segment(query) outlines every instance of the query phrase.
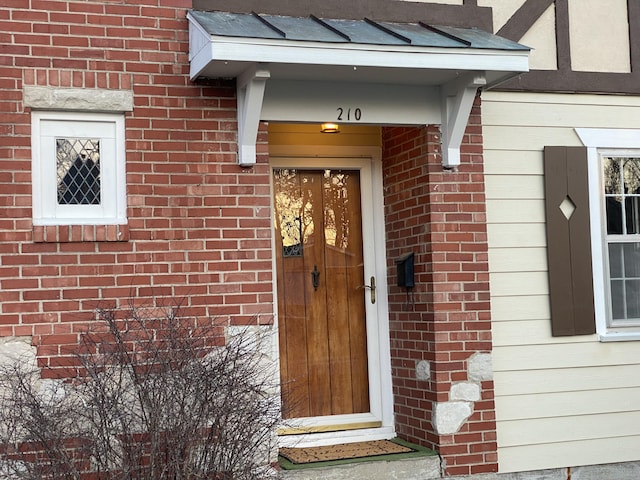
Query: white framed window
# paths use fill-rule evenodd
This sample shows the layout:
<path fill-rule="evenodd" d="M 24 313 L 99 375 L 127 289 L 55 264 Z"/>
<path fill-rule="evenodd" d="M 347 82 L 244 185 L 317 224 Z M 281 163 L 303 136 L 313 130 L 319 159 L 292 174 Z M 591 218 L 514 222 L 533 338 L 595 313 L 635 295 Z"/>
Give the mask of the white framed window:
<path fill-rule="evenodd" d="M 32 119 L 33 225 L 95 225 L 126 224 L 126 187 L 124 114 L 34 111 Z"/>
<path fill-rule="evenodd" d="M 640 130 L 594 129 L 575 129 L 587 149 L 588 155 L 591 236 L 594 285 L 594 298 L 597 331 L 601 341 L 640 340 Z"/>
<path fill-rule="evenodd" d="M 604 270 L 607 292 L 607 324 L 610 329 L 624 330 L 629 328 L 640 329 L 640 151 L 632 152 L 600 151 L 599 157 L 601 176 L 601 193 L 604 204 L 602 209 L 605 269 Z"/>

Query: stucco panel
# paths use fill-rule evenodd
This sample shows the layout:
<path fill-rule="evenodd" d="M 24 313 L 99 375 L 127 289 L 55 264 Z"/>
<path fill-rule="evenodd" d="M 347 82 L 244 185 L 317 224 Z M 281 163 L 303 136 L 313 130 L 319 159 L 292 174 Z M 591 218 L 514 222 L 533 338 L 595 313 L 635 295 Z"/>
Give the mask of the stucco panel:
<path fill-rule="evenodd" d="M 493 20 L 494 32 L 497 32 L 509 19 L 525 2 L 527 0 L 478 0 L 478 5 L 482 6 L 491 7 L 493 10 Z"/>
<path fill-rule="evenodd" d="M 530 55 L 530 66 L 531 70 L 553 70 L 557 69 L 556 32 L 556 22 L 554 5 L 551 5 L 524 36 L 519 41 L 519 42 L 532 48 Z"/>
<path fill-rule="evenodd" d="M 582 71 L 627 73 L 631 71 L 630 59 L 627 0 L 569 0 L 569 15 L 571 50 L 571 63 L 574 70 Z"/>

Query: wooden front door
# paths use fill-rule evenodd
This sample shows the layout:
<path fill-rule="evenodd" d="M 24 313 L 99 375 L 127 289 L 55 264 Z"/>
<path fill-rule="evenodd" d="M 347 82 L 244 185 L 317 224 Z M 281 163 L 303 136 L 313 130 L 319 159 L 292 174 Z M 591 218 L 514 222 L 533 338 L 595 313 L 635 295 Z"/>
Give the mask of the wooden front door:
<path fill-rule="evenodd" d="M 370 412 L 365 304 L 370 294 L 365 290 L 360 187 L 360 174 L 358 170 L 304 170 L 282 168 L 273 170 L 274 201 L 281 378 L 283 395 L 283 417 L 288 418 L 315 417 Z"/>

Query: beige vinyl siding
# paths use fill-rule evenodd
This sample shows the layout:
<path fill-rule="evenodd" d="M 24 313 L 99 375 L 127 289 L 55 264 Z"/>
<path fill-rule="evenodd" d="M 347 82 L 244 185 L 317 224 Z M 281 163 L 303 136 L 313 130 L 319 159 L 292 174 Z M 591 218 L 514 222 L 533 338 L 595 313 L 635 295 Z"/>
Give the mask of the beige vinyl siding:
<path fill-rule="evenodd" d="M 541 247 L 537 248 L 520 247 L 518 251 L 519 258 L 517 264 L 513 260 L 513 248 L 496 248 L 490 252 L 490 261 L 492 265 L 492 271 L 496 273 L 508 273 L 516 271 L 522 271 L 526 272 L 533 271 L 543 271 L 547 269 L 547 257 L 545 248 Z"/>
<path fill-rule="evenodd" d="M 521 295 L 516 298 L 505 295 L 498 296 L 494 294 L 491 301 L 492 313 L 492 322 L 498 322 L 536 320 L 549 318 L 549 303 L 546 298 L 546 295 Z"/>
<path fill-rule="evenodd" d="M 522 223 L 518 224 L 500 224 L 494 223 L 488 235 L 489 244 L 496 248 L 503 247 L 512 248 L 514 244 L 520 247 L 546 247 L 545 231 L 545 227 L 539 223 L 534 223 L 526 224 Z"/>
<path fill-rule="evenodd" d="M 499 471 L 508 472 L 640 460 L 640 344 L 636 342 L 600 343 L 595 335 L 560 337 L 551 337 L 546 247 L 542 149 L 546 145 L 577 146 L 582 145 L 574 131 L 576 127 L 607 128 L 640 128 L 640 98 L 605 96 L 484 92 L 482 104 L 486 184 L 490 275 L 494 350 L 493 354 L 497 421 Z"/>
<path fill-rule="evenodd" d="M 524 410 L 535 420 L 551 411 L 554 416 L 549 418 L 569 417 L 579 415 L 598 415 L 611 407 L 611 395 L 615 395 L 620 399 L 616 404 L 617 413 L 628 412 L 637 412 L 640 401 L 640 390 L 628 388 L 592 391 L 578 391 L 572 396 L 568 396 L 564 392 L 533 395 L 529 395 L 521 399 L 519 405 L 502 399 L 497 403 L 502 412 L 503 421 L 516 421 L 527 420 L 522 418 L 522 410 Z M 516 438 L 513 443 L 522 443 L 526 435 L 521 435 Z M 547 436 L 544 440 L 550 440 Z M 536 438 L 531 439 L 534 443 Z"/>
<path fill-rule="evenodd" d="M 574 465 L 607 464 L 637 460 L 640 446 L 636 436 L 616 436 L 566 442 L 539 444 L 533 444 L 522 447 L 503 448 L 499 454 L 499 461 L 506 464 L 518 464 L 521 471 L 529 471 L 539 468 L 540 460 L 544 458 L 544 463 L 555 465 Z M 566 443 L 570 443 L 572 447 L 569 452 L 563 447 Z M 611 476 L 605 480 L 615 480 Z M 576 419 L 577 422 L 585 419 Z M 592 454 L 597 451 L 597 455 Z"/>
<path fill-rule="evenodd" d="M 500 397 L 496 400 L 497 404 L 504 405 L 505 397 L 516 396 L 523 402 L 528 398 L 540 394 L 540 384 L 545 383 L 545 392 L 554 392 L 562 394 L 566 392 L 587 392 L 602 391 L 606 392 L 619 389 L 640 387 L 640 379 L 636 364 L 630 365 L 606 366 L 600 366 L 585 368 L 557 368 L 549 370 L 528 370 L 525 376 L 519 371 L 503 371 L 500 376 L 501 380 Z M 548 417 L 552 418 L 555 414 L 553 409 L 549 409 Z M 505 420 L 515 420 L 507 416 L 509 410 L 505 410 Z M 521 412 L 520 418 L 530 418 L 525 414 Z M 567 377 L 571 377 L 571 382 L 567 383 Z M 598 388 L 594 389 L 595 384 Z"/>
<path fill-rule="evenodd" d="M 560 131 L 555 128 L 532 128 L 526 125 L 520 126 L 513 125 L 500 128 L 490 127 L 484 128 L 483 133 L 485 144 L 493 145 L 502 144 L 504 149 L 512 152 L 513 157 L 513 161 L 518 161 L 518 154 L 521 150 L 526 152 L 537 149 L 541 144 L 552 145 L 578 146 L 581 145 L 579 138 L 572 130 L 566 131 Z"/>

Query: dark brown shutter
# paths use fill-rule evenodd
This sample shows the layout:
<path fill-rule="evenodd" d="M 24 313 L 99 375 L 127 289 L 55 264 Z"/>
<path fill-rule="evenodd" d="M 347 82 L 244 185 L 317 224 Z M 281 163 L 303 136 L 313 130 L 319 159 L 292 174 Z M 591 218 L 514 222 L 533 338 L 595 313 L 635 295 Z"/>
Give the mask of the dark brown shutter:
<path fill-rule="evenodd" d="M 582 147 L 544 147 L 544 166 L 547 232 L 552 336 L 582 335 L 595 333 L 595 317 L 593 293 L 593 276 L 592 269 L 587 168 L 587 149 Z M 560 207 L 565 201 L 576 207 L 568 219 Z"/>

